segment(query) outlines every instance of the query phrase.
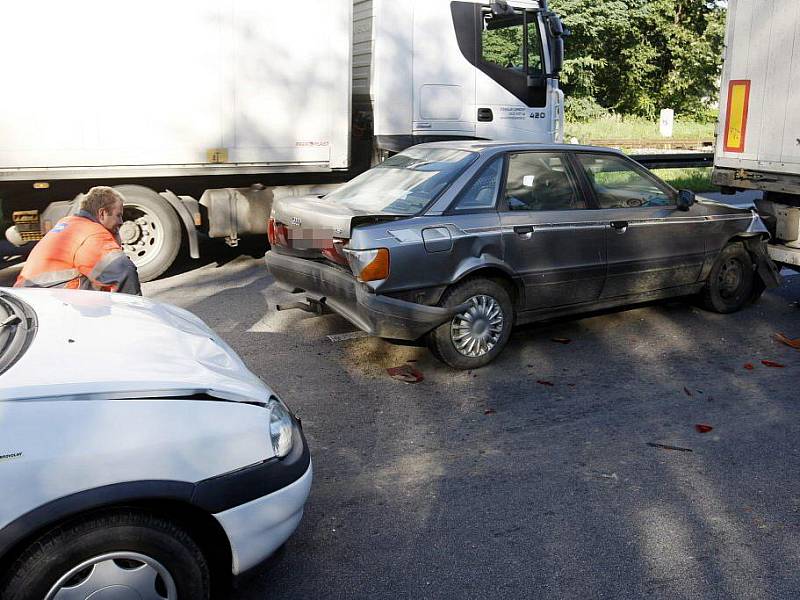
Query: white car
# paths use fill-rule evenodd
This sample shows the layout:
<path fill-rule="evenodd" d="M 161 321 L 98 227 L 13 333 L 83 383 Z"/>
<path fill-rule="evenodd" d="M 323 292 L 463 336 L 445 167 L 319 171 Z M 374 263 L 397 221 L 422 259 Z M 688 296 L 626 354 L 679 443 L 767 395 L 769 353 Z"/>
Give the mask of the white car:
<path fill-rule="evenodd" d="M 164 599 L 201 600 L 227 585 L 227 580 L 266 559 L 292 534 L 300 521 L 313 478 L 310 454 L 298 419 L 269 388 L 247 369 L 235 352 L 199 319 L 183 309 L 132 296 L 80 291 L 0 289 L 0 596 L 3 600 Z"/>

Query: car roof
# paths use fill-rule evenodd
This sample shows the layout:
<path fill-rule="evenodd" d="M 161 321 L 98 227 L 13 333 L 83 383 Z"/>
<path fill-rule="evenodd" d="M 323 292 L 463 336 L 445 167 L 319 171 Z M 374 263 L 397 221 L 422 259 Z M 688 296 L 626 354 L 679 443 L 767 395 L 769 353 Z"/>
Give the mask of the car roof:
<path fill-rule="evenodd" d="M 541 151 L 564 152 L 572 151 L 597 152 L 605 152 L 624 155 L 619 149 L 606 147 L 560 143 L 554 144 L 550 143 L 544 144 L 540 143 L 505 141 L 469 140 L 455 140 L 453 141 L 441 141 L 424 143 L 414 147 L 433 148 L 445 148 L 476 152 L 481 152 L 489 150 L 506 151 Z"/>

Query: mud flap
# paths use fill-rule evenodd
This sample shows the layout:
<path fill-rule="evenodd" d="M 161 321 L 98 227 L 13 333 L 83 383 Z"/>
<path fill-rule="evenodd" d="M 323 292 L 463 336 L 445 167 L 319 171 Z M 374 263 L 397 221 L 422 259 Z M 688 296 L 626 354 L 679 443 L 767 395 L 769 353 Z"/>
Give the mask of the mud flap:
<path fill-rule="evenodd" d="M 758 274 L 767 288 L 778 288 L 782 283 L 782 278 L 778 268 L 770 258 L 767 252 L 767 241 L 760 237 L 753 237 L 743 240 L 745 246 L 754 258 L 756 265 L 756 269 Z"/>

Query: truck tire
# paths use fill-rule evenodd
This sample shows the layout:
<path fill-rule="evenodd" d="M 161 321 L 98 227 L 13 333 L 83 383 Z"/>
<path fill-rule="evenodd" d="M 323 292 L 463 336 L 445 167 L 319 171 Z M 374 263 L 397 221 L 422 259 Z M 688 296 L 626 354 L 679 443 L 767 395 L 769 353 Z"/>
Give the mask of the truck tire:
<path fill-rule="evenodd" d="M 5 600 L 51 600 L 62 597 L 92 597 L 96 591 L 103 598 L 124 597 L 206 600 L 210 597 L 210 571 L 205 556 L 189 534 L 175 523 L 147 513 L 130 509 L 98 514 L 56 528 L 32 543 L 12 566 L 7 580 L 0 584 L 0 596 Z"/>
<path fill-rule="evenodd" d="M 758 297 L 756 279 L 758 278 L 752 258 L 742 243 L 735 242 L 727 245 L 720 253 L 712 267 L 705 285 L 700 294 L 700 299 L 704 308 L 711 311 L 724 314 L 738 311 Z"/>
<path fill-rule="evenodd" d="M 140 281 L 145 282 L 153 280 L 162 274 L 173 264 L 181 246 L 182 228 L 177 214 L 164 198 L 149 188 L 136 185 L 121 185 L 114 188 L 125 196 L 123 219 L 123 224 L 120 230 L 120 238 L 125 251 L 137 267 Z"/>
<path fill-rule="evenodd" d="M 476 278 L 464 281 L 447 289 L 442 297 L 440 305 L 446 307 L 454 307 L 467 303 L 469 308 L 441 325 L 428 334 L 428 346 L 434 356 L 451 367 L 464 370 L 478 368 L 487 364 L 496 358 L 507 344 L 514 321 L 514 309 L 509 293 L 502 285 L 491 279 Z"/>

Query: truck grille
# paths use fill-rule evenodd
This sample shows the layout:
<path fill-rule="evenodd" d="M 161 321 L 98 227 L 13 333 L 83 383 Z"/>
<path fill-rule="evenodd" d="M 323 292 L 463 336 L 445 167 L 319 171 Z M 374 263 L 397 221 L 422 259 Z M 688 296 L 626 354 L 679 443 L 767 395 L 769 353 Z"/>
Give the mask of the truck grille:
<path fill-rule="evenodd" d="M 38 211 L 32 210 L 30 211 L 17 211 L 13 212 L 12 219 L 21 237 L 24 242 L 37 241 L 43 237 Z"/>

